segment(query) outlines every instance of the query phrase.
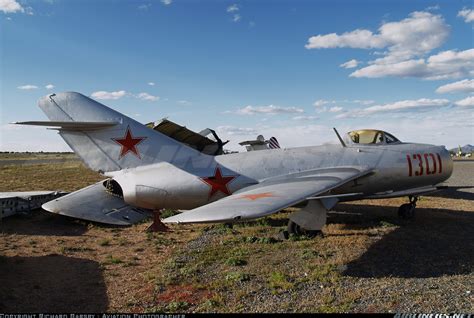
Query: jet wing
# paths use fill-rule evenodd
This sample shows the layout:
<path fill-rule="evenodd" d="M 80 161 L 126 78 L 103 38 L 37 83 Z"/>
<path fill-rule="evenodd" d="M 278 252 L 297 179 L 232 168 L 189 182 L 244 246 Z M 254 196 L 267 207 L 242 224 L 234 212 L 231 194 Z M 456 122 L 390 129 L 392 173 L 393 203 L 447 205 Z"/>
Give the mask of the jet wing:
<path fill-rule="evenodd" d="M 285 208 L 304 201 L 308 198 L 331 190 L 359 177 L 369 174 L 373 171 L 366 167 L 339 167 L 341 168 L 322 169 L 301 173 L 286 176 L 267 180 L 260 183 L 243 189 L 230 196 L 195 209 L 164 219 L 163 223 L 200 223 L 227 222 L 258 218 L 275 213 Z"/>

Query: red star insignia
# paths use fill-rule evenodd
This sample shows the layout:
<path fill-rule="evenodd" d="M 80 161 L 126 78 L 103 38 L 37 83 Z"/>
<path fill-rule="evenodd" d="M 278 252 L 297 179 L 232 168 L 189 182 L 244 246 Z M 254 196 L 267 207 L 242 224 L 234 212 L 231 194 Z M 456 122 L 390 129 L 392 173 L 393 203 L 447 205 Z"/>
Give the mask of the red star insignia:
<path fill-rule="evenodd" d="M 215 171 L 214 176 L 206 177 L 201 177 L 200 179 L 211 187 L 209 194 L 209 198 L 213 196 L 215 193 L 219 191 L 227 195 L 230 195 L 231 193 L 227 186 L 231 181 L 237 177 L 238 176 L 222 176 L 221 171 L 221 170 L 218 166 Z"/>
<path fill-rule="evenodd" d="M 124 137 L 122 138 L 112 138 L 112 140 L 121 145 L 121 150 L 119 158 L 120 159 L 126 155 L 127 153 L 132 152 L 136 156 L 141 159 L 140 155 L 136 146 L 142 142 L 143 140 L 147 138 L 148 137 L 136 137 L 134 138 L 132 134 L 129 126 L 127 126 L 127 130 Z"/>

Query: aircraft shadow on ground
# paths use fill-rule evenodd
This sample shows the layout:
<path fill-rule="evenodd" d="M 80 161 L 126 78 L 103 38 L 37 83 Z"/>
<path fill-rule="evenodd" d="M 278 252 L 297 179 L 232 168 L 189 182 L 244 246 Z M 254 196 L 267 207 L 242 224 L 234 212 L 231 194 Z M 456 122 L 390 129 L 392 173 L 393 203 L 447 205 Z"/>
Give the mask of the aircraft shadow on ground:
<path fill-rule="evenodd" d="M 359 229 L 371 227 L 375 224 L 385 221 L 399 226 L 374 243 L 358 258 L 347 264 L 347 269 L 343 274 L 347 276 L 370 278 L 390 277 L 419 278 L 437 277 L 447 275 L 469 274 L 474 272 L 474 241 L 472 237 L 472 230 L 474 226 L 474 213 L 441 209 L 417 208 L 415 219 L 408 221 L 396 220 L 397 207 L 340 204 L 337 209 L 346 211 L 361 212 L 363 220 L 358 222 L 344 216 L 337 216 L 330 221 L 336 223 L 345 223 L 347 229 Z"/>
<path fill-rule="evenodd" d="M 57 236 L 78 236 L 87 231 L 87 225 L 85 222 L 81 223 L 75 219 L 60 215 L 50 213 L 40 210 L 36 210 L 31 213 L 31 215 L 26 216 L 16 215 L 3 219 L 0 223 L 0 232 L 7 234 L 34 235 Z"/>
<path fill-rule="evenodd" d="M 108 307 L 108 300 L 106 287 L 99 262 L 89 260 L 52 254 L 38 257 L 8 257 L 0 256 L 0 304 L 0 312 L 81 312 L 105 312 Z"/>
<path fill-rule="evenodd" d="M 474 200 L 474 192 L 467 192 L 462 190 L 474 189 L 474 186 L 455 186 L 451 187 L 451 185 L 449 188 L 430 194 L 429 194 L 425 196 L 439 197 L 456 199 L 473 200 Z"/>

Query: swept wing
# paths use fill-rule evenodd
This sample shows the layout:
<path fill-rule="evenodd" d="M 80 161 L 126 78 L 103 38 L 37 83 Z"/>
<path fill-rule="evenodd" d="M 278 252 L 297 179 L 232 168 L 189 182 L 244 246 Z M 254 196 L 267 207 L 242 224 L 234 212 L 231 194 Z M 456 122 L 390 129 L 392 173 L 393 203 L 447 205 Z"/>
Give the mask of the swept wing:
<path fill-rule="evenodd" d="M 245 188 L 225 198 L 195 209 L 164 219 L 163 222 L 168 223 L 205 223 L 234 221 L 258 218 L 275 213 L 284 208 L 295 205 L 312 197 L 338 187 L 350 181 L 368 174 L 373 171 L 366 167 L 353 166 L 325 169 L 319 169 L 264 181 L 256 185 Z"/>

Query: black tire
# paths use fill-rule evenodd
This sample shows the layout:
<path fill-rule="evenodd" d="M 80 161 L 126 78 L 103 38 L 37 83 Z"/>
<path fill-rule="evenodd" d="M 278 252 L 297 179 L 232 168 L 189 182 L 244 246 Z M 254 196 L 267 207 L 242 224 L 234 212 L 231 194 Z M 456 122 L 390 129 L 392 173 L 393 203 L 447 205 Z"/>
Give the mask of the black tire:
<path fill-rule="evenodd" d="M 415 212 L 415 207 L 413 204 L 407 203 L 408 204 L 404 204 L 399 207 L 398 212 L 399 217 L 406 220 L 414 218 Z"/>
<path fill-rule="evenodd" d="M 309 237 L 309 238 L 313 238 L 322 233 L 322 231 L 318 230 L 308 230 L 303 228 L 296 223 L 290 220 L 288 223 L 288 227 L 287 227 L 289 235 L 290 234 L 301 236 L 302 235 Z"/>

